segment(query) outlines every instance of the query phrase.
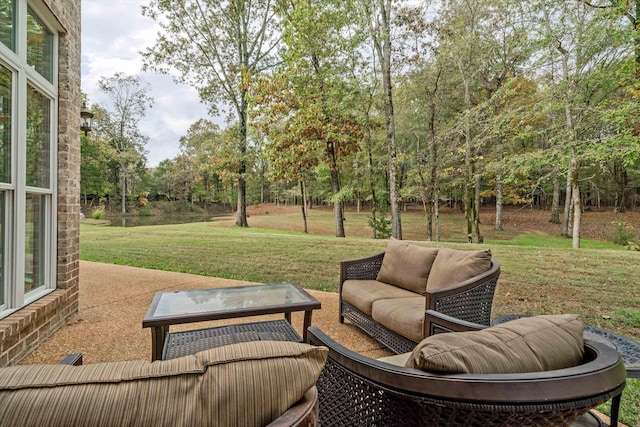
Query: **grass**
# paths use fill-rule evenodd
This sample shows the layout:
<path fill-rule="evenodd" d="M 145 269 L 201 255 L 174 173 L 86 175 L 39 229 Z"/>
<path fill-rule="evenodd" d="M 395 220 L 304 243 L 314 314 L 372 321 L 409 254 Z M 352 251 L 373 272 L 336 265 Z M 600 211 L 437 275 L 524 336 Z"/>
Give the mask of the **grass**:
<path fill-rule="evenodd" d="M 88 220 L 81 223 L 81 259 L 86 260 L 258 282 L 292 281 L 311 289 L 337 292 L 339 276 L 338 265 L 340 260 L 363 256 L 384 250 L 387 241 L 370 239 L 366 214 L 346 213 L 345 229 L 348 238 L 335 238 L 332 212 L 313 210 L 309 220 L 309 235 L 294 231 L 302 226 L 299 213 L 275 213 L 270 210 L 269 215 L 251 216 L 249 222 L 252 228 L 236 228 L 232 219 L 203 223 L 125 228 L 101 226 L 104 222 Z M 444 243 L 419 242 L 425 245 L 470 249 L 489 248 L 502 267 L 494 302 L 493 316 L 514 313 L 539 314 L 562 313 L 578 313 L 589 324 L 640 340 L 640 288 L 640 269 L 635 268 L 640 254 L 602 241 L 583 239 L 583 249 L 572 250 L 570 240 L 538 232 L 521 233 L 516 230 L 501 232 L 486 231 L 485 245 L 469 245 L 452 236 L 463 226 L 458 217 L 443 217 L 440 222 Z M 640 380 L 628 380 L 622 403 L 621 422 L 635 427 L 640 421 Z M 420 213 L 404 213 L 403 218 L 403 233 L 406 240 L 420 240 L 425 221 Z M 605 404 L 600 410 L 609 411 Z"/>

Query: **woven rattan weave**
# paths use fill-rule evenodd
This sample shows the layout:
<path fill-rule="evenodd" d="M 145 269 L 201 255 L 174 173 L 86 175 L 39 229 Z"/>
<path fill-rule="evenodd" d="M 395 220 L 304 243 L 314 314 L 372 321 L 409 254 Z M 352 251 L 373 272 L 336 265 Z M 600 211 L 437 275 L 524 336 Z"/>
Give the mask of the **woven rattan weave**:
<path fill-rule="evenodd" d="M 182 356 L 194 354 L 200 351 L 213 348 L 236 343 L 262 340 L 293 341 L 302 342 L 301 338 L 285 319 L 247 323 L 170 333 L 165 343 L 162 360 L 174 359 Z"/>
<path fill-rule="evenodd" d="M 338 344 L 317 328 L 313 327 L 308 330 L 310 344 L 327 346 L 330 351 L 328 360 L 317 384 L 320 401 L 320 423 L 323 427 L 342 426 L 416 426 L 420 425 L 451 426 L 568 426 L 591 408 L 614 397 L 619 398 L 625 383 L 624 368 L 617 352 L 599 342 L 585 343 L 585 363 L 576 367 L 557 371 L 522 374 L 482 375 L 461 374 L 455 375 L 436 375 L 413 369 L 395 366 L 359 355 Z"/>

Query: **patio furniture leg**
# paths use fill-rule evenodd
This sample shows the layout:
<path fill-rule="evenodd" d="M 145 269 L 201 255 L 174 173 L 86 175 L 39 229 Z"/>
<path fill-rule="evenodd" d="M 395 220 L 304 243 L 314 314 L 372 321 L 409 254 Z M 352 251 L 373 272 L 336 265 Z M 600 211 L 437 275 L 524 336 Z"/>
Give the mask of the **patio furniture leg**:
<path fill-rule="evenodd" d="M 159 326 L 151 328 L 152 340 L 152 361 L 162 360 L 162 354 L 166 338 L 169 332 L 169 326 Z"/>
<path fill-rule="evenodd" d="M 610 427 L 618 427 L 619 411 L 621 401 L 622 393 L 619 394 L 612 399 L 611 408 Z"/>

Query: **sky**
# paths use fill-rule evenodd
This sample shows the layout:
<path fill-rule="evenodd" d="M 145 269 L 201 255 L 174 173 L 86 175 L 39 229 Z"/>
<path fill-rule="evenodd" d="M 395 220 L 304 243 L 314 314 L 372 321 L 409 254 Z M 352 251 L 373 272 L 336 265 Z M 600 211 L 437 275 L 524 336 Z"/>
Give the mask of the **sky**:
<path fill-rule="evenodd" d="M 153 45 L 159 28 L 154 21 L 141 15 L 141 5 L 146 0 L 82 0 L 82 91 L 87 94 L 89 105 L 98 104 L 107 108 L 110 100 L 98 90 L 98 82 L 101 77 L 111 77 L 117 72 L 140 76 L 143 84 L 147 83 L 150 87 L 149 95 L 154 98 L 153 106 L 139 124 L 140 131 L 150 139 L 147 145 L 147 165 L 151 167 L 156 166 L 162 160 L 175 157 L 179 151 L 179 138 L 185 135 L 190 125 L 202 118 L 207 118 L 221 124 L 220 120 L 210 117 L 206 106 L 200 102 L 197 92 L 189 86 L 174 83 L 170 76 L 142 72 L 142 59 L 139 52 Z"/>

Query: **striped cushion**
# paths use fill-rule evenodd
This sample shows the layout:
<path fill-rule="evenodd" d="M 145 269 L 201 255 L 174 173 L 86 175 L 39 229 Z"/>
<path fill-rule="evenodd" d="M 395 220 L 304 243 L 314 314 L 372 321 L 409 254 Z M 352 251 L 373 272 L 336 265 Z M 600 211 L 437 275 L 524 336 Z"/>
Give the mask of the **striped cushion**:
<path fill-rule="evenodd" d="M 165 426 L 263 426 L 277 418 L 301 398 L 305 392 L 315 384 L 327 358 L 327 349 L 293 342 L 261 341 L 231 345 L 172 360 L 155 362 L 135 361 L 103 363 L 82 366 L 48 365 L 17 366 L 0 369 L 0 424 L 10 426 L 136 426 L 142 425 Z"/>
<path fill-rule="evenodd" d="M 572 313 L 562 315 L 545 315 L 518 319 L 478 331 L 445 333 L 434 335 L 424 339 L 414 349 L 405 366 L 433 372 L 448 373 L 501 374 L 547 371 L 571 367 L 581 364 L 584 356 L 583 325 L 581 317 Z"/>

